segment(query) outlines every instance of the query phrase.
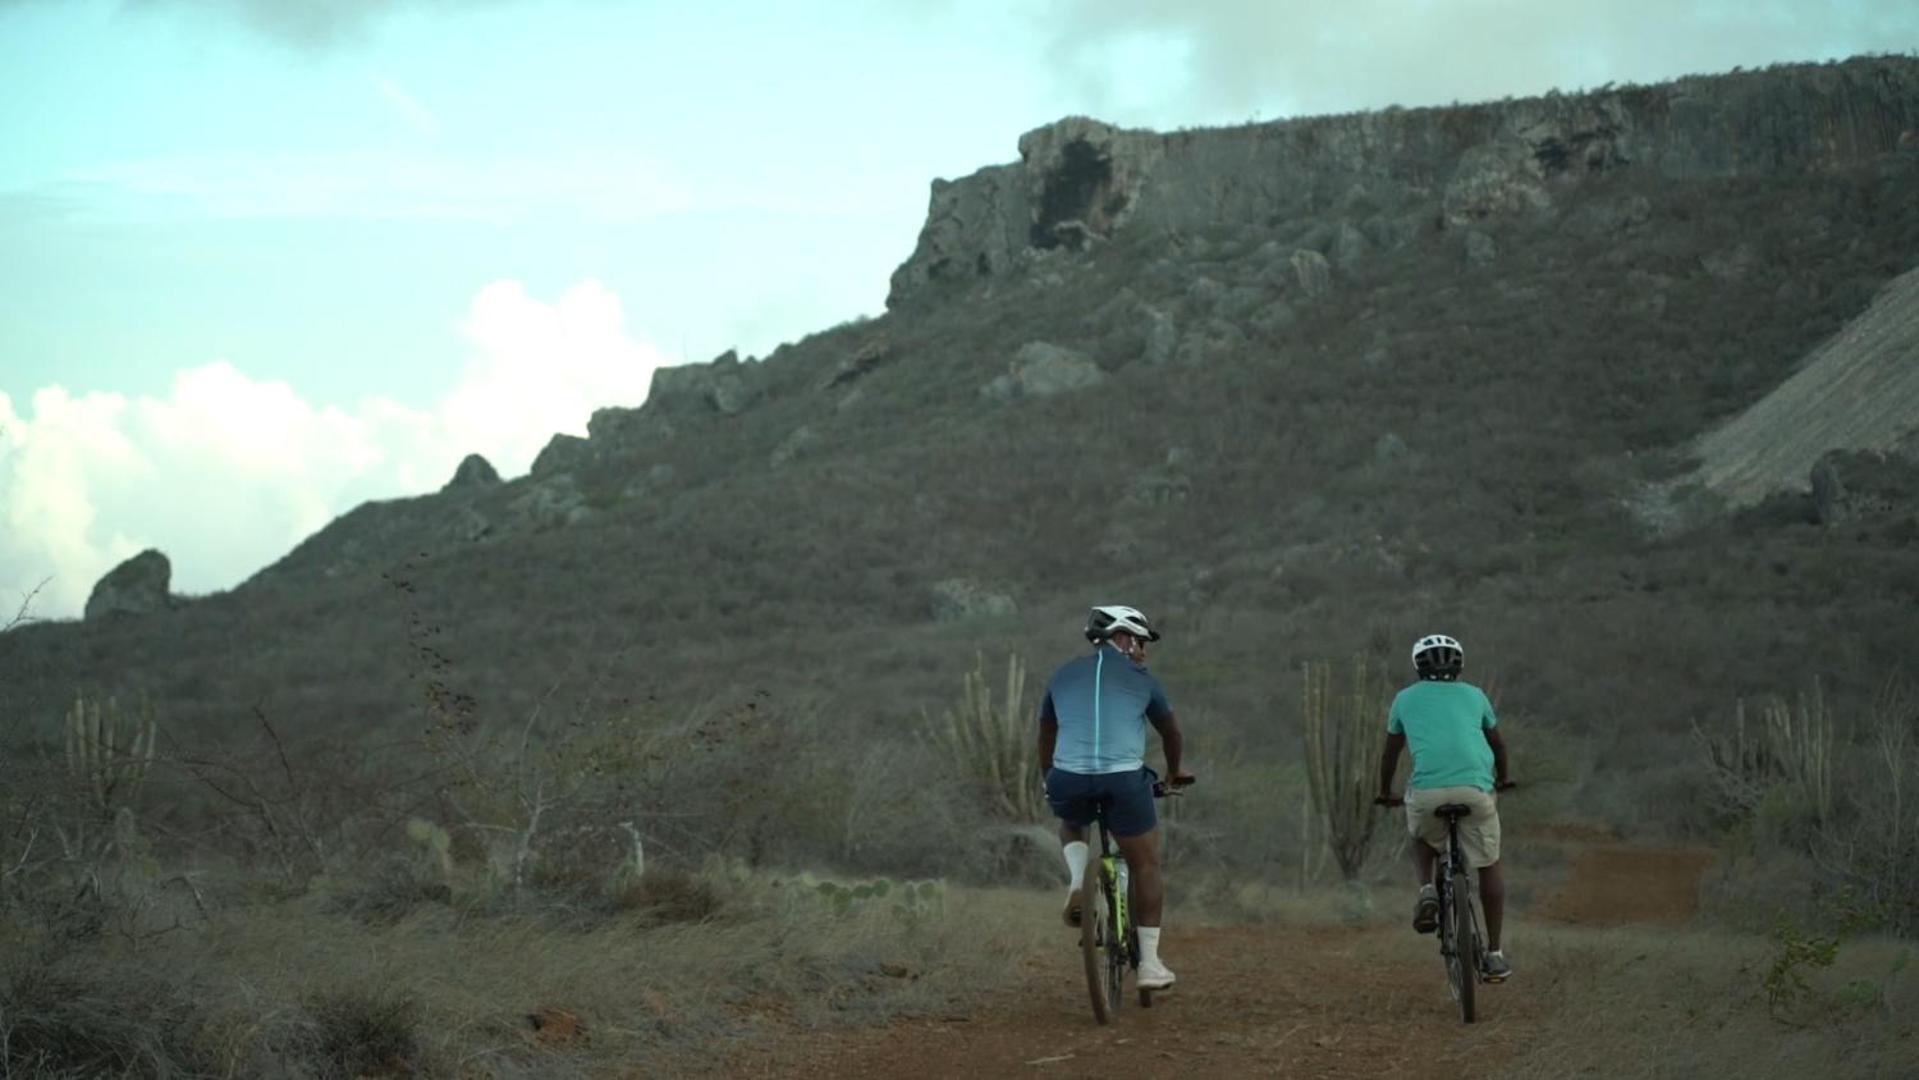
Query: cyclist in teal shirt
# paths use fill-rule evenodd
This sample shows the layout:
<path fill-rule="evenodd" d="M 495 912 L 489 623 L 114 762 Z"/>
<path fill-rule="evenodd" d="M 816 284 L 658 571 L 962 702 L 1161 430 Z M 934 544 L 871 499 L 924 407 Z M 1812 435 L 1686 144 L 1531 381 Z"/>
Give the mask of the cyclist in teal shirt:
<path fill-rule="evenodd" d="M 1501 982 L 1512 974 L 1501 948 L 1505 886 L 1499 864 L 1500 825 L 1494 792 L 1511 787 L 1504 744 L 1491 702 L 1479 687 L 1458 680 L 1463 668 L 1463 647 L 1452 637 L 1434 634 L 1423 637 L 1413 646 L 1412 657 L 1418 681 L 1401 690 L 1392 703 L 1379 769 L 1379 799 L 1395 803 L 1392 790 L 1399 754 L 1410 746 L 1413 765 L 1404 802 L 1419 888 L 1413 926 L 1419 933 L 1432 933 L 1438 926 L 1438 899 L 1434 884 L 1437 853 L 1446 840 L 1446 825 L 1434 811 L 1449 802 L 1471 806 L 1471 814 L 1459 822 L 1459 839 L 1469 864 L 1478 869 L 1489 949 L 1482 963 L 1486 981 Z"/>
<path fill-rule="evenodd" d="M 1129 869 L 1140 950 L 1137 984 L 1140 989 L 1168 989 L 1176 979 L 1158 955 L 1163 897 L 1153 792 L 1156 775 L 1143 764 L 1148 723 L 1160 734 L 1171 787 L 1193 782 L 1181 768 L 1182 735 L 1163 688 L 1145 666 L 1147 644 L 1161 637 L 1138 609 L 1112 605 L 1092 608 L 1084 632 L 1095 650 L 1062 665 L 1050 680 L 1040 707 L 1039 763 L 1049 804 L 1061 823 L 1062 852 L 1071 878 L 1063 917 L 1069 926 L 1080 924 L 1079 892 L 1090 856 L 1087 829 L 1101 814 Z"/>

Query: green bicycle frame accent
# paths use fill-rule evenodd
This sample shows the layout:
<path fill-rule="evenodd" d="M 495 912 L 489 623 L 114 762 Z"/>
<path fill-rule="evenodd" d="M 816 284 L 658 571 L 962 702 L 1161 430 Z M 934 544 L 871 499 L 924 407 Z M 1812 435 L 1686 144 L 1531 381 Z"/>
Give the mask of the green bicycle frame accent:
<path fill-rule="evenodd" d="M 1121 887 L 1122 883 L 1119 871 L 1120 857 L 1116 854 L 1107 854 L 1102 856 L 1101 862 L 1104 881 L 1110 885 L 1113 891 L 1114 925 L 1114 935 L 1116 943 L 1124 942 L 1130 926 L 1130 913 L 1126 888 Z"/>

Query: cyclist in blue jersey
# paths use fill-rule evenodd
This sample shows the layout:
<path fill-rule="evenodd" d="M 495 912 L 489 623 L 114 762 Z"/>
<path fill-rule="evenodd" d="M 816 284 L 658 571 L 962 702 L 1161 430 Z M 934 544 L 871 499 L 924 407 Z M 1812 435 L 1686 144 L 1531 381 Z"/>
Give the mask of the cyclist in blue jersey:
<path fill-rule="evenodd" d="M 1061 822 L 1062 851 L 1071 879 L 1064 917 L 1070 927 L 1080 924 L 1079 892 L 1090 857 L 1087 829 L 1100 814 L 1128 866 L 1140 948 L 1137 986 L 1161 991 L 1174 985 L 1175 976 L 1158 954 L 1163 899 L 1153 790 L 1157 777 L 1144 763 L 1147 724 L 1160 734 L 1170 787 L 1184 786 L 1195 779 L 1181 770 L 1182 734 L 1163 688 L 1145 666 L 1147 645 L 1160 638 L 1143 613 L 1131 607 L 1112 605 L 1091 608 L 1084 632 L 1094 650 L 1061 666 L 1052 676 L 1040 707 L 1039 761 L 1050 806 Z"/>
<path fill-rule="evenodd" d="M 1446 844 L 1447 825 L 1435 812 L 1443 804 L 1465 804 L 1472 812 L 1459 822 L 1459 839 L 1468 863 L 1478 871 L 1488 950 L 1482 961 L 1482 976 L 1489 982 L 1503 981 L 1513 973 L 1501 947 L 1505 885 L 1500 865 L 1500 823 L 1494 792 L 1511 788 L 1506 750 L 1491 703 L 1480 687 L 1458 680 L 1463 668 L 1463 646 L 1452 637 L 1435 633 L 1418 639 L 1411 654 L 1418 680 L 1400 691 L 1391 706 L 1379 769 L 1379 799 L 1396 804 L 1392 790 L 1399 754 L 1410 746 L 1413 764 L 1403 802 L 1410 834 L 1418 887 L 1413 926 L 1419 933 L 1431 933 L 1438 928 L 1439 901 L 1434 882 L 1437 850 Z"/>

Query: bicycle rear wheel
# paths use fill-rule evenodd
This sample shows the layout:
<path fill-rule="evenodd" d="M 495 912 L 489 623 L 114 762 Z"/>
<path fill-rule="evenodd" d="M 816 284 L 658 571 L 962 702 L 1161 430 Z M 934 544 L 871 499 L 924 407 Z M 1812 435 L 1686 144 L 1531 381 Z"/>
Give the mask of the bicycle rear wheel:
<path fill-rule="evenodd" d="M 1463 1022 L 1472 1024 L 1476 1018 L 1476 987 L 1479 981 L 1480 949 L 1471 900 L 1470 869 L 1461 868 L 1454 879 L 1451 916 L 1456 974 L 1455 985 Z"/>
<path fill-rule="evenodd" d="M 1088 867 L 1081 887 L 1080 904 L 1081 913 L 1080 942 L 1087 985 L 1095 1018 L 1101 1025 L 1110 1022 L 1111 1016 L 1105 985 L 1105 942 L 1109 934 L 1110 913 L 1105 902 L 1106 892 L 1101 883 L 1104 873 L 1104 859 L 1096 860 Z"/>

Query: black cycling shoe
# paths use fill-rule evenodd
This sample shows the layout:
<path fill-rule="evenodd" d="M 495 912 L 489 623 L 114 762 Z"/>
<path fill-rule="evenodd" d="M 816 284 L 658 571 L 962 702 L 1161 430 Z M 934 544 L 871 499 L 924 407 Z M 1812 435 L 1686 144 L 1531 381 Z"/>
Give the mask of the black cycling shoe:
<path fill-rule="evenodd" d="M 1439 914 L 1439 902 L 1436 892 L 1429 890 L 1422 890 L 1416 902 L 1413 927 L 1418 933 L 1427 934 L 1435 932 L 1438 928 Z"/>

